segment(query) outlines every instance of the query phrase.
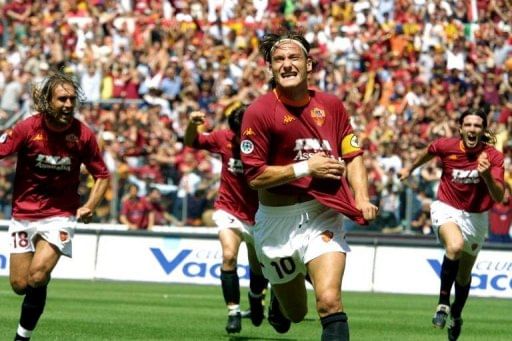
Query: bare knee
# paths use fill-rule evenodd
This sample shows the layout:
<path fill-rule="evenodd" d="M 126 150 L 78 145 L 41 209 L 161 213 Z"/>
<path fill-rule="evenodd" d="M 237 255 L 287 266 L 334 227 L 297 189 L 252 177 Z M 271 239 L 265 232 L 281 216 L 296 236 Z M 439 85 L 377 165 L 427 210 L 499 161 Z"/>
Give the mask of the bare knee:
<path fill-rule="evenodd" d="M 230 270 L 235 269 L 235 268 L 237 264 L 237 254 L 233 252 L 228 251 L 224 251 L 223 254 L 223 269 L 228 270 Z"/>
<path fill-rule="evenodd" d="M 318 314 L 321 316 L 323 316 L 339 312 L 342 310 L 341 303 L 340 292 L 335 290 L 325 290 L 324 292 L 317 294 L 316 298 L 317 302 L 316 302 Z"/>
<path fill-rule="evenodd" d="M 35 288 L 44 286 L 48 283 L 50 278 L 50 274 L 43 270 L 34 270 L 36 271 L 31 271 L 29 275 L 28 284 Z"/>
<path fill-rule="evenodd" d="M 446 242 L 445 249 L 447 256 L 452 259 L 458 259 L 460 256 L 463 250 L 464 245 L 464 241 L 462 239 L 460 240 L 453 240 Z"/>
<path fill-rule="evenodd" d="M 18 278 L 14 279 L 12 278 L 11 277 L 10 282 L 11 287 L 16 294 L 20 295 L 24 295 L 26 290 L 27 284 L 28 286 L 28 281 L 25 279 Z"/>

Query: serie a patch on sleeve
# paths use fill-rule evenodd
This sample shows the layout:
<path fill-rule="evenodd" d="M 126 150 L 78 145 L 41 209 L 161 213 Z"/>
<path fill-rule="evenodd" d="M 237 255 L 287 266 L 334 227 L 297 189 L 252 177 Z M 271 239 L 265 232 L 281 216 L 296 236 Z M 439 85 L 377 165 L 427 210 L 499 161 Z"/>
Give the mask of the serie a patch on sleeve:
<path fill-rule="evenodd" d="M 347 134 L 343 139 L 341 145 L 341 154 L 344 155 L 348 155 L 355 152 L 359 151 L 360 149 L 359 141 L 357 136 L 353 134 Z"/>

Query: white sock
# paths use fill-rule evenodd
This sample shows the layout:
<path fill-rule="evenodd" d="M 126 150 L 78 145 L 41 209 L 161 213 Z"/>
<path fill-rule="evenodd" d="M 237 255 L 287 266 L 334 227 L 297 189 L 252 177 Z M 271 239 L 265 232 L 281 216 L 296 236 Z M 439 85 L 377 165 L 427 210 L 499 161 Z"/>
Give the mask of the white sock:
<path fill-rule="evenodd" d="M 28 330 L 24 328 L 20 325 L 18 325 L 17 333 L 18 335 L 23 337 L 30 338 L 33 332 L 32 330 Z"/>
<path fill-rule="evenodd" d="M 240 305 L 236 305 L 234 304 L 232 305 L 228 305 L 228 314 L 229 316 L 236 315 L 238 313 L 240 313 Z"/>

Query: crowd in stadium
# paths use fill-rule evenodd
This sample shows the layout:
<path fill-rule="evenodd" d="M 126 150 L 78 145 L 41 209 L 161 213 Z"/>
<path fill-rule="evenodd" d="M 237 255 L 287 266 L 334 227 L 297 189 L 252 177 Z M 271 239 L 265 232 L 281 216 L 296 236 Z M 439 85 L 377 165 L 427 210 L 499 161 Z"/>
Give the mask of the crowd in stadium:
<path fill-rule="evenodd" d="M 280 26 L 301 28 L 313 47 L 311 54 L 316 63 L 310 84 L 341 97 L 364 147 L 372 199 L 380 208 L 379 219 L 366 230 L 400 233 L 410 216 L 412 230 L 419 234 L 432 234 L 428 208 L 435 196 L 441 170 L 435 160 L 416 172 L 408 183 L 401 183 L 395 174 L 436 137 L 457 135 L 457 116 L 465 109 L 478 106 L 488 108 L 490 126 L 497 135 L 497 148 L 505 154 L 505 175 L 507 183 L 512 186 L 512 11 L 509 0 L 454 1 L 446 0 L 374 0 L 358 1 L 336 0 L 204 0 L 182 1 L 158 0 L 44 0 L 0 0 L 0 121 L 3 131 L 18 113 L 29 114 L 31 85 L 40 81 L 52 70 L 60 69 L 75 76 L 87 99 L 78 116 L 97 132 L 107 165 L 115 176 L 114 185 L 97 213 L 97 222 L 117 222 L 130 184 L 137 184 L 139 198 L 158 188 L 148 199 L 162 204 L 161 224 L 204 226 L 213 226 L 209 217 L 218 184 L 220 162 L 214 155 L 184 147 L 183 137 L 190 111 L 201 110 L 207 114 L 207 130 L 223 126 L 234 102 L 248 103 L 268 90 L 269 70 L 258 53 L 258 39 L 265 32 Z M 0 208 L 4 218 L 9 218 L 14 159 L 0 160 Z M 82 191 L 86 192 L 91 183 L 85 174 Z M 512 216 L 512 203 L 508 203 L 508 217 Z"/>

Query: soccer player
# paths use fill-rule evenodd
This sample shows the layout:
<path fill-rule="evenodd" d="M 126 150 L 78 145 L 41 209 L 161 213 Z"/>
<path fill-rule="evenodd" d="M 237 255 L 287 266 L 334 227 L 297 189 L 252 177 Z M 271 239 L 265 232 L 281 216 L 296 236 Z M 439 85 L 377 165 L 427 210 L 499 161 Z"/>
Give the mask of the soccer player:
<path fill-rule="evenodd" d="M 224 299 L 228 309 L 228 318 L 226 329 L 227 333 L 238 333 L 241 329 L 240 294 L 239 279 L 237 272 L 237 261 L 239 248 L 242 241 L 246 242 L 250 267 L 250 286 L 249 297 L 251 322 L 256 326 L 261 325 L 264 315 L 263 309 L 264 295 L 268 282 L 261 274 L 261 269 L 255 254 L 252 236 L 250 230 L 254 222 L 254 216 L 258 204 L 257 193 L 248 187 L 243 174 L 243 168 L 240 159 L 240 125 L 246 107 L 240 104 L 239 106 L 230 108 L 228 119 L 229 129 L 220 129 L 210 133 L 200 132 L 200 127 L 205 123 L 205 116 L 203 112 L 195 111 L 191 113 L 185 136 L 185 145 L 195 148 L 207 150 L 212 153 L 220 154 L 222 161 L 220 185 L 215 203 L 215 211 L 212 217 L 218 227 L 219 238 L 222 249 L 221 283 Z"/>
<path fill-rule="evenodd" d="M 434 231 L 445 249 L 445 253 L 442 265 L 440 291 L 437 309 L 432 320 L 433 326 L 441 329 L 445 326 L 448 316 L 450 316 L 448 335 L 449 340 L 457 340 L 461 332 L 462 320 L 461 315 L 470 290 L 472 268 L 485 239 L 488 228 L 488 211 L 495 202 L 501 202 L 504 194 L 504 155 L 493 147 L 496 138 L 487 129 L 487 113 L 481 109 L 470 109 L 461 114 L 458 121 L 460 137 L 440 138 L 431 143 L 424 152 L 420 153 L 410 166 L 400 170 L 399 179 L 406 180 L 413 170 L 435 157 L 440 159 L 442 166 L 442 175 L 436 201 L 431 204 L 431 215 Z M 450 297 L 452 286 L 455 286 L 455 297 L 450 306 Z"/>
<path fill-rule="evenodd" d="M 19 323 L 15 340 L 29 340 L 44 309 L 51 273 L 62 255 L 71 257 L 74 230 L 77 220 L 86 223 L 90 222 L 95 208 L 103 197 L 109 183 L 109 174 L 101 155 L 94 135 L 89 128 L 73 117 L 77 101 L 81 100 L 81 93 L 77 84 L 69 77 L 61 73 L 56 73 L 47 77 L 41 86 L 35 86 L 33 93 L 33 102 L 38 113 L 18 123 L 11 129 L 0 137 L 0 159 L 17 152 L 17 163 L 13 191 L 12 218 L 9 228 L 9 234 L 11 238 L 10 255 L 10 282 L 15 294 L 24 295 Z M 85 203 L 81 206 L 78 192 L 80 168 L 83 163 L 95 180 L 89 196 Z"/>
<path fill-rule="evenodd" d="M 272 73 L 274 90 L 259 97 L 248 108 L 243 118 L 241 149 L 246 178 L 251 187 L 258 190 L 259 202 L 253 234 L 258 258 L 262 266 L 264 276 L 270 281 L 277 300 L 271 298 L 270 308 L 281 308 L 289 324 L 275 317 L 274 310 L 269 311 L 269 321 L 278 332 L 287 332 L 291 321 L 295 323 L 303 320 L 307 312 L 307 293 L 305 282 L 306 274 L 311 279 L 317 302 L 316 308 L 323 328 L 321 340 L 349 340 L 348 320 L 341 301 L 341 287 L 348 247 L 342 225 L 343 213 L 360 224 L 364 224 L 375 218 L 378 209 L 369 200 L 366 169 L 363 164 L 362 152 L 349 122 L 349 117 L 342 103 L 336 96 L 309 89 L 307 78 L 313 67 L 313 61 L 309 55 L 310 45 L 301 34 L 293 31 L 266 34 L 261 41 L 260 49 Z"/>

